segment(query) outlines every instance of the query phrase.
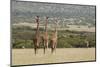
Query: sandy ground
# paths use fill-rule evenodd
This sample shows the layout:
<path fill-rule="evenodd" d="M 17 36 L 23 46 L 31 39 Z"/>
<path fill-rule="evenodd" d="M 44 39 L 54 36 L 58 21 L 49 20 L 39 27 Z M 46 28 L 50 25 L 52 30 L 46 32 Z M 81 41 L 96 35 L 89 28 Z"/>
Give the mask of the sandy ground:
<path fill-rule="evenodd" d="M 43 53 L 43 49 L 39 49 L 38 52 L 38 53 L 36 56 L 34 53 L 34 49 L 12 49 L 12 65 L 21 65 L 34 64 L 38 64 L 53 63 L 68 62 L 84 61 L 91 61 L 95 60 L 95 48 L 57 48 L 56 53 L 51 54 L 51 53 L 50 49 L 47 50 L 45 56 Z"/>

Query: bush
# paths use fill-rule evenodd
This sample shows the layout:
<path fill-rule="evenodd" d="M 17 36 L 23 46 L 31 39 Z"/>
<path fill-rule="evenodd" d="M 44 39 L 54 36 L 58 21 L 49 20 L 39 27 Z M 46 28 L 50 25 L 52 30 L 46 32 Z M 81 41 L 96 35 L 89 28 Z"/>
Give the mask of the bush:
<path fill-rule="evenodd" d="M 32 40 L 23 40 L 20 39 L 16 40 L 13 44 L 13 48 L 33 48 Z"/>
<path fill-rule="evenodd" d="M 95 35 L 95 33 L 81 32 L 74 31 L 64 30 L 59 30 L 58 33 L 58 42 L 57 47 L 60 48 L 67 48 L 76 47 L 77 48 L 82 47 L 80 48 L 85 47 L 86 47 L 85 39 L 86 40 L 90 41 L 89 42 L 89 47 L 95 47 L 96 45 L 95 38 L 96 40 Z M 34 36 L 34 29 L 33 31 L 27 30 L 29 31 L 26 30 L 22 31 L 24 30 L 18 31 L 20 30 L 14 30 L 12 33 L 12 39 L 13 37 L 12 41 L 13 45 L 12 47 L 15 48 L 23 48 L 23 46 L 26 48 L 33 48 L 34 46 L 32 39 Z M 52 31 L 49 31 L 49 37 L 51 35 Z M 43 47 L 43 43 L 42 42 L 40 47 Z M 42 32 L 44 31 L 40 31 L 40 33 Z M 50 48 L 50 45 L 49 46 Z"/>
<path fill-rule="evenodd" d="M 60 48 L 68 48 L 72 47 L 72 45 L 68 43 L 67 42 L 66 40 L 62 38 L 63 39 L 59 39 L 58 42 L 58 43 L 57 47 Z"/>

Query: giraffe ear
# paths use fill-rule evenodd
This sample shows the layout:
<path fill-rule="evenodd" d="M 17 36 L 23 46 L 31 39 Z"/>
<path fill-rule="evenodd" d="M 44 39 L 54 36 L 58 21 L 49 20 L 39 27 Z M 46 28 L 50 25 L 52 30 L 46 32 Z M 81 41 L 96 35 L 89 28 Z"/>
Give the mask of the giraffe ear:
<path fill-rule="evenodd" d="M 35 18 L 36 19 L 37 19 L 36 15 Z"/>
<path fill-rule="evenodd" d="M 47 19 L 49 18 L 48 16 Z"/>
<path fill-rule="evenodd" d="M 38 18 L 39 18 L 39 16 L 35 16 Z"/>
<path fill-rule="evenodd" d="M 47 20 L 49 17 L 46 17 Z"/>
<path fill-rule="evenodd" d="M 35 16 L 35 19 L 39 18 L 39 16 Z"/>

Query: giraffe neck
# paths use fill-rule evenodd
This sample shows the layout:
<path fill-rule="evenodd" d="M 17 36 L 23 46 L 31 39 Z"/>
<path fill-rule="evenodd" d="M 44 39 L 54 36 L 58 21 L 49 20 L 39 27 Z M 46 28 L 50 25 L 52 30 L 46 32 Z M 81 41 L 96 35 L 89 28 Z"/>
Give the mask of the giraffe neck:
<path fill-rule="evenodd" d="M 36 35 L 38 32 L 39 34 L 39 23 L 37 23 Z"/>
<path fill-rule="evenodd" d="M 56 20 L 55 31 L 57 35 L 58 29 L 58 21 Z"/>
<path fill-rule="evenodd" d="M 36 20 L 37 26 L 36 30 L 36 34 L 40 33 L 39 32 L 39 17 L 37 17 Z"/>
<path fill-rule="evenodd" d="M 58 32 L 56 26 L 55 28 L 55 33 L 56 37 Z"/>
<path fill-rule="evenodd" d="M 47 32 L 47 20 L 46 18 L 45 28 L 45 32 Z"/>

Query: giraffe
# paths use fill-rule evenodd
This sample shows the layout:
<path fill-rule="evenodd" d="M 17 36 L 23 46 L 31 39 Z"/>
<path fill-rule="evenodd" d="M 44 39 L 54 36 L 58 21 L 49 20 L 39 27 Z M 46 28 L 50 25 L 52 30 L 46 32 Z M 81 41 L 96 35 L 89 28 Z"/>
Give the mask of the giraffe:
<path fill-rule="evenodd" d="M 47 29 L 48 17 L 46 17 L 45 27 L 45 31 L 43 37 L 43 41 L 44 51 L 44 55 L 45 53 L 45 49 L 49 48 L 48 47 L 48 40 L 49 38 Z"/>
<path fill-rule="evenodd" d="M 57 34 L 58 34 L 57 29 L 58 23 L 56 19 L 55 25 L 56 23 L 55 28 L 55 29 L 51 36 L 50 40 L 51 52 L 52 54 L 55 50 L 56 52 L 57 41 L 57 37 L 58 39 Z"/>
<path fill-rule="evenodd" d="M 85 42 L 87 49 L 89 46 L 89 39 L 85 38 L 84 42 Z M 85 35 L 87 38 L 89 36 L 87 32 Z"/>
<path fill-rule="evenodd" d="M 39 27 L 39 16 L 36 16 L 36 20 L 37 26 L 35 34 L 33 40 L 34 46 L 35 56 L 37 53 L 37 51 L 40 45 L 41 40 L 40 36 Z"/>
<path fill-rule="evenodd" d="M 85 40 L 86 46 L 88 49 L 89 45 L 89 41 L 87 40 Z"/>

